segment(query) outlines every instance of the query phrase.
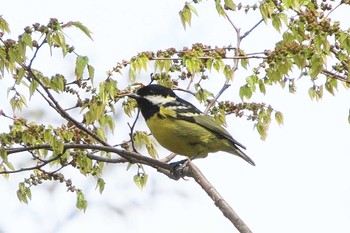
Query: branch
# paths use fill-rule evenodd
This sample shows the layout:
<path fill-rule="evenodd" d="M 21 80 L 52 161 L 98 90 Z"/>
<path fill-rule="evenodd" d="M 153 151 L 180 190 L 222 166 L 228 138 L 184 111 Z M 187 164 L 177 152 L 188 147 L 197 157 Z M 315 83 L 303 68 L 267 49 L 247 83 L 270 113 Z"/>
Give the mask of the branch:
<path fill-rule="evenodd" d="M 260 24 L 265 20 L 261 19 L 258 23 L 254 25 L 251 29 L 246 32 L 241 36 L 240 35 L 240 40 L 242 40 L 246 37 Z"/>
<path fill-rule="evenodd" d="M 103 157 L 94 155 L 91 153 L 86 155 L 89 158 L 98 161 L 110 163 L 121 163 L 125 162 L 140 163 L 147 165 L 156 169 L 160 172 L 175 180 L 181 178 L 174 175 L 172 171 L 173 167 L 170 165 L 161 161 L 145 156 L 132 152 L 116 148 L 109 146 L 100 145 L 82 144 L 63 144 L 64 150 L 71 149 L 79 149 L 84 150 L 88 149 L 101 151 L 118 154 L 124 159 L 119 158 L 113 159 Z M 5 149 L 8 155 L 27 151 L 43 149 L 52 150 L 51 145 L 47 144 L 32 146 L 27 147 L 9 148 Z M 25 168 L 26 170 L 30 170 L 30 168 Z M 7 172 L 1 172 L 6 174 Z"/>
<path fill-rule="evenodd" d="M 49 99 L 52 101 L 48 102 L 50 106 L 54 108 L 62 117 L 68 121 L 73 123 L 76 127 L 87 133 L 90 136 L 100 143 L 105 146 L 109 146 L 109 144 L 100 138 L 95 134 L 86 128 L 79 122 L 67 113 L 60 105 L 54 97 L 49 90 L 43 83 L 34 73 L 31 68 L 27 66 L 23 63 L 22 66 L 25 70 L 29 72 L 32 78 L 36 80 L 43 89 L 48 97 L 49 98 L 43 98 L 47 101 Z"/>
<path fill-rule="evenodd" d="M 237 228 L 239 232 L 244 233 L 250 233 L 252 232 L 249 228 L 243 221 L 236 213 L 232 208 L 224 199 L 220 194 L 205 177 L 199 169 L 191 162 L 189 164 L 188 171 L 186 175 L 192 177 L 202 188 L 207 194 L 214 202 L 214 203 L 221 211 L 226 218 L 230 220 L 233 225 Z"/>
<path fill-rule="evenodd" d="M 334 78 L 340 81 L 344 82 L 348 84 L 350 84 L 350 80 L 346 79 L 345 77 L 338 74 L 332 72 L 325 69 L 324 69 L 320 72 L 323 74 L 329 77 Z"/>
<path fill-rule="evenodd" d="M 208 113 L 210 109 L 214 106 L 215 103 L 218 99 L 229 86 L 230 88 L 230 83 L 229 85 L 227 81 L 226 81 L 221 89 L 218 93 L 214 98 L 214 99 L 210 101 L 210 102 L 206 108 L 204 112 L 206 114 Z"/>
<path fill-rule="evenodd" d="M 229 56 L 223 57 L 220 59 L 228 60 L 232 60 L 249 59 L 265 59 L 268 57 L 264 56 L 251 55 L 247 55 L 245 56 Z M 151 57 L 153 58 L 149 58 L 149 60 L 166 60 L 177 61 L 181 61 L 184 59 L 180 57 L 175 58 L 167 57 L 161 58 L 155 57 Z M 206 60 L 211 58 L 213 57 L 207 56 L 199 56 L 198 59 L 201 59 Z"/>
<path fill-rule="evenodd" d="M 132 152 L 108 146 L 83 144 L 64 144 L 64 150 L 73 149 L 80 149 L 84 150 L 88 149 L 114 153 L 122 157 L 123 158 L 109 158 L 95 155 L 92 153 L 87 153 L 87 157 L 93 160 L 109 163 L 122 163 L 129 162 L 145 164 L 154 168 L 158 171 L 168 176 L 169 178 L 177 180 L 182 177 L 186 176 L 194 178 L 195 182 L 197 182 L 213 201 L 215 205 L 219 208 L 225 217 L 228 218 L 241 233 L 250 233 L 250 230 L 229 205 L 217 191 L 209 182 L 197 167 L 191 162 L 181 171 L 181 174 L 175 170 L 173 165 L 165 163 L 161 161 Z M 5 149 L 8 155 L 28 151 L 43 149 L 52 150 L 51 146 L 47 144 L 41 145 L 27 147 L 9 148 Z M 39 169 L 51 162 L 60 157 L 62 155 L 57 155 L 56 157 L 48 160 L 38 165 L 20 169 L 13 171 L 6 171 L 0 172 L 0 174 L 4 174 L 13 173 L 37 169 Z"/>

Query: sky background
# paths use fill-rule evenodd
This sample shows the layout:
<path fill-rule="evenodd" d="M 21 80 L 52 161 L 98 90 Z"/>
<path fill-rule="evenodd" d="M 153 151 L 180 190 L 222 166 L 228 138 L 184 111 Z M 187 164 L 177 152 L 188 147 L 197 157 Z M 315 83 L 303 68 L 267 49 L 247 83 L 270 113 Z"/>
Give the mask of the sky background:
<path fill-rule="evenodd" d="M 345 232 L 350 232 L 350 160 L 348 115 L 350 94 L 340 85 L 335 97 L 326 93 L 322 101 L 311 101 L 306 92 L 311 83 L 307 79 L 298 81 L 297 94 L 290 94 L 278 87 L 267 87 L 267 96 L 255 95 L 251 101 L 267 103 L 284 114 L 285 122 L 281 128 L 273 121 L 266 141 L 261 141 L 251 122 L 230 116 L 228 120 L 228 130 L 236 139 L 247 147 L 247 153 L 258 165 L 254 168 L 239 158 L 223 153 L 217 153 L 195 163 L 213 185 L 254 232 Z M 147 167 L 149 182 L 142 192 L 133 183 L 134 169 L 127 171 L 125 165 L 108 165 L 103 177 L 107 184 L 102 196 L 95 188 L 95 179 L 83 177 L 73 170 L 67 171 L 66 178 L 71 177 L 74 183 L 83 190 L 89 203 L 88 210 L 84 213 L 75 208 L 75 194 L 69 193 L 63 185 L 48 183 L 32 189 L 32 201 L 27 205 L 19 202 L 16 196 L 18 182 L 23 181 L 23 175 L 13 175 L 7 180 L 0 178 L 0 232 L 9 233 L 25 231 L 42 233 L 93 232 L 168 232 L 235 232 L 234 228 L 193 180 L 173 181 Z M 185 1 L 168 0 L 146 1 L 111 1 L 83 0 L 51 2 L 46 0 L 14 0 L 1 3 L 1 15 L 9 22 L 13 37 L 22 32 L 23 28 L 35 22 L 46 24 L 50 18 L 58 18 L 61 22 L 80 21 L 93 32 L 93 42 L 77 30 L 67 30 L 67 35 L 79 54 L 89 56 L 90 62 L 95 68 L 96 83 L 106 77 L 106 71 L 111 69 L 117 62 L 130 57 L 141 51 L 155 51 L 172 47 L 179 49 L 197 42 L 220 46 L 235 45 L 235 34 L 228 22 L 218 16 L 211 0 L 197 6 L 199 17 L 193 17 L 191 29 L 183 30 L 178 14 Z M 243 41 L 242 48 L 248 53 L 271 49 L 278 40 L 279 35 L 263 23 Z M 72 75 L 74 71 L 74 57 L 62 60 L 60 56 L 47 57 L 43 50 L 34 65 L 48 74 L 59 72 Z M 240 13 L 232 18 L 244 33 L 259 20 L 259 12 Z M 238 91 L 248 73 L 239 69 L 232 86 L 223 97 L 228 97 L 239 103 Z M 117 126 L 118 132 L 110 139 L 119 142 L 127 137 L 126 127 L 127 118 L 118 118 Z M 59 124 L 57 116 L 49 112 L 38 122 Z M 332 13 L 335 19 L 345 19 L 349 7 Z M 9 120 L 0 117 L 0 132 L 8 130 Z M 0 109 L 13 114 L 3 94 L 4 98 L 0 103 Z M 5 94 L 9 83 L 5 78 L 0 83 L 0 91 Z M 40 103 L 34 100 L 29 106 L 40 108 Z M 138 129 L 146 129 L 142 119 L 138 124 Z M 218 82 L 213 90 L 219 90 L 223 82 Z M 193 99 L 189 100 L 200 108 L 205 109 Z M 128 79 L 120 77 L 119 82 L 124 84 Z M 159 154 L 168 155 L 167 151 L 159 149 Z M 342 22 L 345 28 L 349 27 L 348 22 Z M 25 114 L 32 113 L 25 109 Z"/>

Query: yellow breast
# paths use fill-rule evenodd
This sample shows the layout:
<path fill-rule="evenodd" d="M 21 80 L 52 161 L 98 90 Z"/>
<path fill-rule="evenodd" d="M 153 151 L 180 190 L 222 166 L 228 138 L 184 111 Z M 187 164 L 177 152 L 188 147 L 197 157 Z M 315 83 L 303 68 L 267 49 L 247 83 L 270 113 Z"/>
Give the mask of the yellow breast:
<path fill-rule="evenodd" d="M 172 152 L 189 157 L 206 157 L 208 153 L 212 152 L 223 151 L 229 151 L 233 148 L 228 139 L 220 138 L 215 134 L 203 127 L 195 123 L 190 122 L 170 117 L 158 116 L 160 115 L 156 114 L 147 120 L 147 124 L 153 135 L 156 140 L 165 148 Z"/>

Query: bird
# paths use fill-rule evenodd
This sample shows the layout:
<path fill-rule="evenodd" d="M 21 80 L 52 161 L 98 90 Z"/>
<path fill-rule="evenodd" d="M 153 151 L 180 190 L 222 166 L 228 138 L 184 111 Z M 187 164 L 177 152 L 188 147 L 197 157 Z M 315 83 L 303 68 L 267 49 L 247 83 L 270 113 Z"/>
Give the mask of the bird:
<path fill-rule="evenodd" d="M 213 117 L 203 113 L 192 104 L 176 95 L 172 89 L 158 84 L 150 84 L 140 88 L 134 93 L 127 94 L 128 97 L 135 99 L 140 110 L 153 136 L 158 142 L 162 146 L 172 152 L 181 155 L 186 156 L 190 159 L 205 158 L 210 153 L 214 153 L 219 151 L 223 151 L 240 157 L 255 167 L 254 161 L 241 150 L 247 148 L 237 141 L 230 135 L 228 131 L 215 121 Z"/>

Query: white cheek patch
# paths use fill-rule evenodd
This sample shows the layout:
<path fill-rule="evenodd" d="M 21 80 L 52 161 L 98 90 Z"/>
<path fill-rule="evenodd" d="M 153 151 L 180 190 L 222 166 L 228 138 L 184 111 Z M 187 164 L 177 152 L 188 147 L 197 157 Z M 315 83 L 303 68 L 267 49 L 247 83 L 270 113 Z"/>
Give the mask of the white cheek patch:
<path fill-rule="evenodd" d="M 165 97 L 160 95 L 154 96 L 156 95 L 148 95 L 143 97 L 152 103 L 152 104 L 157 105 L 163 105 L 167 103 L 175 101 L 176 99 L 175 97 L 167 96 Z"/>

